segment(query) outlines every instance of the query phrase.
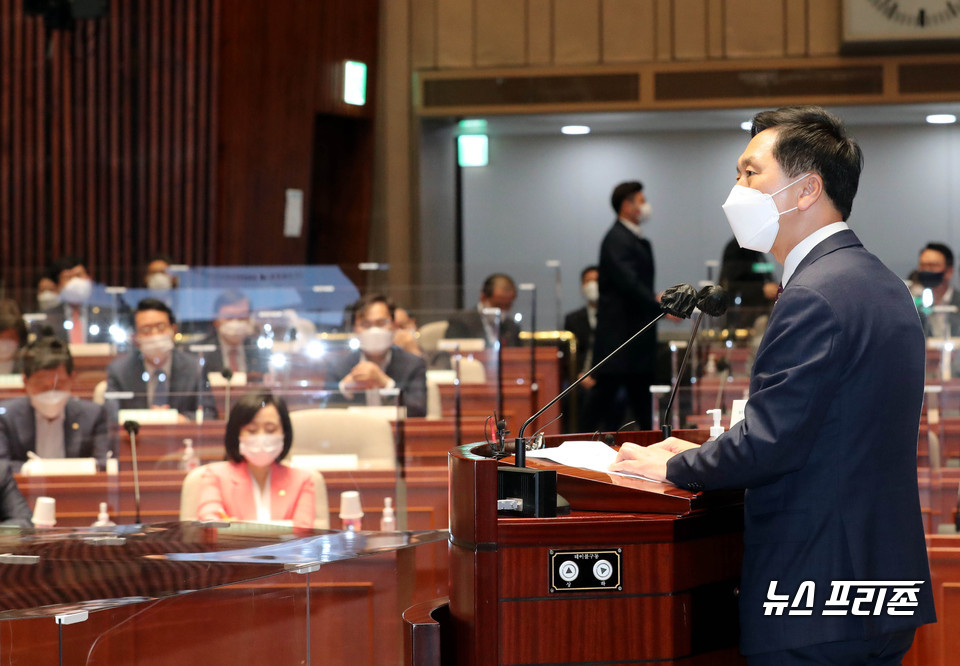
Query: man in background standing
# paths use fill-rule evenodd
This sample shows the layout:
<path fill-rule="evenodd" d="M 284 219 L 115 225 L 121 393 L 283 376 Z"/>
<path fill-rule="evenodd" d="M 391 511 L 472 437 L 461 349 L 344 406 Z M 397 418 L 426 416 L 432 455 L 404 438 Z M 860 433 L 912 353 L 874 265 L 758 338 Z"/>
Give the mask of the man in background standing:
<path fill-rule="evenodd" d="M 631 181 L 618 184 L 611 195 L 611 205 L 618 216 L 601 243 L 599 269 L 599 294 L 593 363 L 599 362 L 660 313 L 657 295 L 654 291 L 654 260 L 650 241 L 644 237 L 641 225 L 650 219 L 651 207 L 645 196 L 641 182 Z M 623 350 L 615 361 L 604 365 L 594 375 L 596 381 L 586 406 L 584 423 L 586 430 L 617 430 L 625 421 L 620 393 L 625 392 L 628 405 L 639 429 L 650 429 L 652 425 L 651 399 L 649 389 L 653 379 L 656 353 L 656 326 L 652 327 Z"/>

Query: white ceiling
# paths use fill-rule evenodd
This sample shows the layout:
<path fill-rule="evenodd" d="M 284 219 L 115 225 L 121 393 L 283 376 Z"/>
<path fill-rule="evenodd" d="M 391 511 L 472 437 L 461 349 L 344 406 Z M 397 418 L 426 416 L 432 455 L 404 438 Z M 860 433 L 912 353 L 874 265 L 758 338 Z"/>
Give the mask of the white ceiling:
<path fill-rule="evenodd" d="M 740 123 L 750 119 L 759 109 L 723 109 L 699 111 L 663 111 L 488 116 L 470 116 L 470 118 L 484 118 L 487 122 L 485 133 L 492 136 L 560 134 L 560 128 L 565 125 L 588 125 L 593 133 L 632 133 L 652 131 L 729 129 L 739 127 Z M 929 104 L 827 107 L 843 119 L 848 127 L 867 126 L 904 126 L 925 124 L 925 116 L 934 113 L 952 113 L 960 117 L 960 103 L 927 103 Z M 484 130 L 472 129 L 470 134 Z"/>

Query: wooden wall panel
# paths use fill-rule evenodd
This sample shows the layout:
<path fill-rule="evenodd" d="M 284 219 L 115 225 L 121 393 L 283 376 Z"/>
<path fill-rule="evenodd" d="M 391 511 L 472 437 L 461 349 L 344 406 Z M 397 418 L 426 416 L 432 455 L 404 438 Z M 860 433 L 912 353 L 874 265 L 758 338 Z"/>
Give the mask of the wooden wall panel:
<path fill-rule="evenodd" d="M 710 58 L 722 58 L 725 52 L 724 31 L 724 11 L 725 9 L 723 0 L 708 0 L 708 54 Z"/>
<path fill-rule="evenodd" d="M 807 48 L 806 42 L 807 30 L 807 0 L 785 0 L 785 19 L 786 41 L 785 54 L 789 56 L 802 56 L 806 54 Z"/>
<path fill-rule="evenodd" d="M 840 42 L 841 19 L 840 0 L 807 0 L 808 4 L 809 22 L 808 32 L 809 36 L 808 55 L 812 56 L 833 55 L 838 53 Z"/>
<path fill-rule="evenodd" d="M 430 69 L 435 67 L 437 63 L 436 43 L 437 33 L 437 0 L 411 0 L 410 11 L 410 51 L 411 65 L 413 69 Z"/>
<path fill-rule="evenodd" d="M 783 0 L 726 0 L 725 21 L 726 56 L 735 58 L 744 57 L 783 57 L 785 45 Z"/>
<path fill-rule="evenodd" d="M 603 0 L 602 8 L 603 50 L 603 60 L 607 63 L 621 63 L 653 60 L 655 50 L 655 0 Z"/>
<path fill-rule="evenodd" d="M 673 55 L 673 21 L 672 0 L 657 0 L 654 19 L 655 23 L 656 36 L 655 59 L 663 61 L 668 61 L 672 59 Z"/>
<path fill-rule="evenodd" d="M 528 30 L 528 64 L 533 65 L 549 64 L 552 60 L 552 49 L 553 41 L 552 28 L 553 24 L 552 11 L 552 0 L 527 0 L 528 14 L 527 26 Z"/>
<path fill-rule="evenodd" d="M 230 11 L 236 5 L 224 2 L 219 18 L 221 35 L 217 45 L 220 70 L 218 102 L 221 110 L 218 132 L 219 215 L 223 222 L 218 233 L 216 264 L 263 264 L 341 263 L 355 266 L 367 256 L 372 201 L 373 119 L 376 109 L 379 0 L 286 0 L 271 3 L 249 3 L 250 11 Z M 343 62 L 348 59 L 367 63 L 367 105 L 351 106 L 342 101 Z M 283 233 L 285 189 L 302 189 L 305 199 L 304 231 L 299 238 L 287 238 Z"/>
<path fill-rule="evenodd" d="M 515 0 L 484 0 L 476 5 L 476 63 L 478 67 L 508 65 L 523 65 L 526 61 L 526 3 Z"/>
<path fill-rule="evenodd" d="M 600 0 L 554 0 L 554 64 L 594 64 L 601 61 L 600 28 Z"/>
<path fill-rule="evenodd" d="M 707 13 L 707 0 L 674 0 L 673 9 L 674 48 L 673 53 L 675 59 L 682 60 L 704 59 L 707 55 L 708 20 Z"/>
<path fill-rule="evenodd" d="M 78 22 L 74 31 L 56 31 L 45 37 L 42 18 L 23 14 L 20 0 L 0 0 L 0 217 L 4 231 L 0 245 L 3 277 L 12 294 L 27 306 L 41 269 L 64 253 L 84 255 L 96 279 L 107 284 L 135 284 L 146 256 L 157 251 L 169 252 L 179 261 L 196 264 L 211 263 L 214 253 L 206 229 L 216 225 L 213 214 L 216 188 L 211 142 L 205 142 L 216 123 L 214 97 L 217 66 L 211 56 L 215 33 L 210 17 L 220 0 L 171 0 L 111 2 L 108 16 Z"/>
<path fill-rule="evenodd" d="M 437 0 L 437 63 L 439 67 L 450 68 L 464 68 L 474 66 L 474 0 Z"/>

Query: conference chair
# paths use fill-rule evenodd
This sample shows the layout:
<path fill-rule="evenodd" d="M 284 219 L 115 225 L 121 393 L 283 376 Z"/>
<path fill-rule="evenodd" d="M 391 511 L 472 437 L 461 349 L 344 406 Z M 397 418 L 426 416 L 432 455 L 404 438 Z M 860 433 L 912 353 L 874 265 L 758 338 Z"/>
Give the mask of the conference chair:
<path fill-rule="evenodd" d="M 442 406 L 439 385 L 444 384 L 454 384 L 456 377 L 456 370 L 427 370 L 427 406 L 426 419 L 438 419 L 442 417 Z M 484 364 L 479 360 L 472 358 L 462 358 L 459 363 L 460 369 L 460 384 L 482 384 L 486 382 L 486 372 Z"/>
<path fill-rule="evenodd" d="M 430 357 L 436 354 L 437 350 L 438 341 L 444 338 L 448 325 L 448 321 L 444 320 L 425 324 L 419 328 L 419 343 L 422 351 Z"/>
<path fill-rule="evenodd" d="M 344 469 L 344 458 L 355 457 L 355 464 L 346 467 L 389 469 L 396 467 L 394 429 L 390 421 L 380 416 L 343 409 L 309 409 L 291 411 L 290 416 L 294 434 L 290 453 L 291 457 L 309 456 L 316 457 L 309 466 L 324 469 L 324 457 L 328 457 L 332 464 L 326 468 Z"/>

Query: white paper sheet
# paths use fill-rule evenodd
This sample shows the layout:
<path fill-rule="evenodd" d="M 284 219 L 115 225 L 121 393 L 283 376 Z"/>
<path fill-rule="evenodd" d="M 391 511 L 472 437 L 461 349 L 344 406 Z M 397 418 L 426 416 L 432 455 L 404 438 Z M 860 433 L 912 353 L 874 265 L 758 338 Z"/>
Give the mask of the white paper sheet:
<path fill-rule="evenodd" d="M 564 442 L 558 447 L 540 449 L 527 452 L 527 458 L 544 458 L 567 466 L 618 475 L 645 479 L 651 481 L 658 482 L 641 475 L 622 472 L 616 472 L 609 470 L 609 466 L 615 462 L 618 452 L 601 441 L 589 440 L 591 441 L 570 441 Z"/>

